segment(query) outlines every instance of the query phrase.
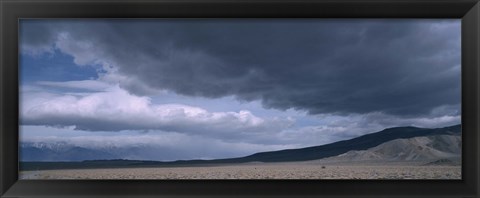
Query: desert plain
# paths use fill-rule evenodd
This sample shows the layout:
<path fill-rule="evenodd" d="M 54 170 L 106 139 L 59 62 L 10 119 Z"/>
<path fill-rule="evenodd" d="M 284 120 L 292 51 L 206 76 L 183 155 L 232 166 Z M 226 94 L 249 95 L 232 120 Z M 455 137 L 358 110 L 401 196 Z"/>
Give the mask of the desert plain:
<path fill-rule="evenodd" d="M 422 162 L 390 162 L 386 163 L 370 162 L 334 162 L 308 161 L 306 162 L 259 163 L 254 162 L 242 164 L 193 166 L 187 167 L 155 167 L 133 168 L 86 169 L 47 170 L 31 171 L 20 171 L 20 179 L 148 179 L 258 179 L 461 179 L 461 166 L 453 164 L 422 164 Z"/>

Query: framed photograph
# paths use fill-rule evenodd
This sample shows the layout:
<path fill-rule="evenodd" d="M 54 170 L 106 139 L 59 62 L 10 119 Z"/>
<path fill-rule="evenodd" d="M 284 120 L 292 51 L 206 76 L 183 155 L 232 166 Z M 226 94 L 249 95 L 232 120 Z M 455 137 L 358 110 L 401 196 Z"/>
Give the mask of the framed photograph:
<path fill-rule="evenodd" d="M 479 127 L 480 5 L 477 0 L 377 1 L 228 1 L 129 1 L 112 0 L 18 1 L 3 0 L 0 5 L 1 18 L 0 143 L 0 197 L 194 197 L 198 196 L 251 197 L 479 197 Z"/>

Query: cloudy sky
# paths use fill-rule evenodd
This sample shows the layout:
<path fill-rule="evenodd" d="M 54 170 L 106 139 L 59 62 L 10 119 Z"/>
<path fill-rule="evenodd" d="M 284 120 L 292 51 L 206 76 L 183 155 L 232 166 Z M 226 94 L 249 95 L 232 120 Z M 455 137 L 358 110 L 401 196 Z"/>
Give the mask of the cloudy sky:
<path fill-rule="evenodd" d="M 460 124 L 460 20 L 402 19 L 358 19 L 197 19 L 115 20 L 37 20 L 20 21 L 21 142 L 62 142 L 89 147 L 109 146 L 124 147 L 143 145 L 159 148 L 157 160 L 236 157 L 262 151 L 318 145 L 346 139 L 396 126 L 412 126 L 434 128 Z"/>

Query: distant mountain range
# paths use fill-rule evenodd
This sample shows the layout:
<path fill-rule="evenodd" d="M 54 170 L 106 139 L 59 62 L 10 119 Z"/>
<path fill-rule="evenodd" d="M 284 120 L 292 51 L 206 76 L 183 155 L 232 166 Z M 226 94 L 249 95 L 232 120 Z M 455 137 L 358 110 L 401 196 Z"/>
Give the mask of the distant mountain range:
<path fill-rule="evenodd" d="M 37 142 L 32 143 L 22 143 L 20 146 L 20 156 L 21 161 L 81 161 L 85 160 L 108 159 L 116 159 L 120 157 L 110 152 L 105 151 L 97 149 L 86 148 L 75 146 L 70 145 L 64 142 L 49 143 Z"/>
<path fill-rule="evenodd" d="M 160 159 L 176 159 L 175 153 L 179 152 L 167 147 L 154 146 L 147 144 L 143 144 L 123 146 L 108 145 L 88 146 L 80 146 L 62 141 L 57 141 L 55 142 L 24 142 L 20 144 L 20 156 L 21 161 L 73 161 L 96 160 L 123 159 L 137 160 L 140 159 L 149 159 L 153 160 Z M 161 156 L 159 156 L 159 150 L 161 150 Z"/>
<path fill-rule="evenodd" d="M 355 138 L 324 145 L 295 149 L 291 149 L 267 152 L 256 153 L 248 156 L 235 158 L 207 160 L 181 160 L 170 162 L 131 160 L 111 160 L 114 159 L 120 159 L 118 154 L 107 150 L 97 150 L 71 146 L 64 144 L 57 144 L 53 145 L 38 143 L 25 143 L 21 145 L 21 168 L 25 170 L 36 169 L 43 169 L 101 167 L 150 166 L 171 166 L 186 165 L 235 163 L 258 162 L 281 162 L 304 161 L 324 159 L 342 161 L 384 160 L 401 160 L 405 161 L 420 160 L 439 161 L 449 158 L 459 159 L 461 152 L 461 125 L 431 129 L 412 127 L 401 127 L 389 128 L 378 132 L 365 135 Z M 59 160 L 68 161 L 84 161 L 82 162 L 50 162 Z"/>

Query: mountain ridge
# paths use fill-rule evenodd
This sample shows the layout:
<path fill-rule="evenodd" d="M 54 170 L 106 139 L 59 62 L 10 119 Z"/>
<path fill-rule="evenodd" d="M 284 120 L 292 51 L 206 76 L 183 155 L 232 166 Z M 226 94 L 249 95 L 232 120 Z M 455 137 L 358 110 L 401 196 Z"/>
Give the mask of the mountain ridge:
<path fill-rule="evenodd" d="M 265 162 L 296 161 L 304 161 L 324 158 L 334 156 L 353 150 L 365 150 L 379 145 L 382 143 L 392 140 L 402 138 L 409 138 L 421 136 L 451 134 L 461 134 L 461 124 L 447 127 L 430 129 L 413 127 L 410 126 L 406 127 L 400 127 L 388 128 L 381 131 L 368 134 L 347 140 L 344 140 L 328 144 L 296 149 L 289 149 L 277 151 L 263 152 L 244 157 L 255 161 L 255 159 L 264 159 L 258 161 Z M 290 160 L 284 160 L 288 158 Z"/>
<path fill-rule="evenodd" d="M 60 168 L 70 167 L 82 167 L 86 165 L 94 167 L 98 167 L 103 162 L 114 166 L 118 165 L 122 167 L 125 166 L 170 166 L 220 164 L 256 162 L 282 162 L 305 161 L 321 159 L 340 155 L 349 151 L 360 150 L 366 150 L 377 146 L 383 143 L 393 140 L 427 136 L 442 135 L 461 135 L 461 125 L 454 125 L 454 126 L 430 129 L 413 127 L 399 127 L 389 128 L 376 132 L 364 135 L 354 138 L 323 145 L 294 149 L 290 149 L 275 151 L 261 152 L 242 157 L 221 159 L 205 160 L 180 160 L 167 162 L 161 161 L 133 160 L 118 160 L 112 159 L 94 160 L 88 160 L 81 162 L 21 162 L 22 167 L 28 169 L 41 169 L 54 167 L 59 168 L 58 164 L 62 164 Z"/>

